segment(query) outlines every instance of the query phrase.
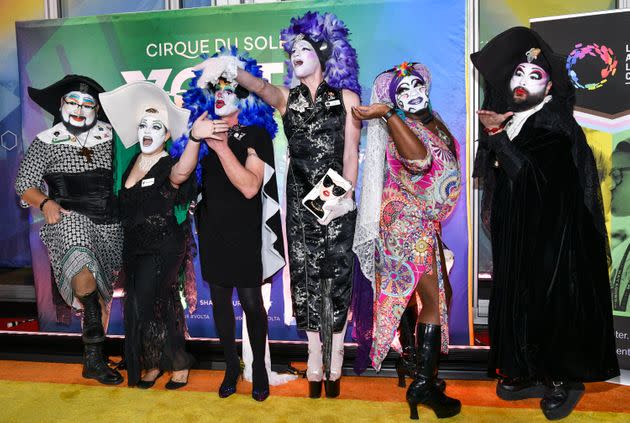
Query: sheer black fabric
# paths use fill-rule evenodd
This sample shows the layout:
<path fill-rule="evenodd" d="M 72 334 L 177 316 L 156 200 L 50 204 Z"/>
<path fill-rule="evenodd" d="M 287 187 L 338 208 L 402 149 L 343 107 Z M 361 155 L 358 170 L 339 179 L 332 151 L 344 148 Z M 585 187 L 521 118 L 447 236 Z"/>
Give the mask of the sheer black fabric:
<path fill-rule="evenodd" d="M 178 278 L 188 247 L 186 232 L 191 230 L 188 222 L 178 226 L 172 207 L 189 202 L 195 193 L 193 177 L 178 188 L 173 187 L 168 177 L 175 160 L 167 156 L 159 160 L 139 182 L 131 188 L 122 187 L 120 194 L 120 213 L 125 233 L 123 263 L 125 298 L 124 310 L 125 332 L 125 353 L 128 370 L 128 383 L 131 387 L 139 382 L 142 369 L 159 368 L 166 371 L 186 370 L 192 365 L 193 359 L 185 350 L 186 323 L 180 296 L 180 286 Z M 135 159 L 133 159 L 122 180 L 127 180 Z"/>
<path fill-rule="evenodd" d="M 238 299 L 247 318 L 247 328 L 253 355 L 253 361 L 252 365 L 254 390 L 264 389 L 268 384 L 265 362 L 266 339 L 268 327 L 267 315 L 263 301 L 261 287 L 237 287 Z M 234 287 L 226 287 L 215 284 L 210 284 L 211 297 L 213 305 L 213 316 L 224 354 L 227 367 L 226 380 L 235 380 L 240 360 L 236 349 L 235 338 L 235 319 L 232 298 Z"/>

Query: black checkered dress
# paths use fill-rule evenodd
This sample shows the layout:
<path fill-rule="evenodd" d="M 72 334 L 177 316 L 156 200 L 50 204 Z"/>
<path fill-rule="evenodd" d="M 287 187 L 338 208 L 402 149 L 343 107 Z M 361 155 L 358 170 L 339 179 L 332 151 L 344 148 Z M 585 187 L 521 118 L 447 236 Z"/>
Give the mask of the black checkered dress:
<path fill-rule="evenodd" d="M 112 296 L 112 285 L 115 273 L 120 269 L 123 237 L 121 225 L 117 223 L 107 224 L 96 224 L 86 216 L 76 212 L 63 216 L 57 224 L 44 224 L 40 231 L 40 236 L 48 250 L 55 280 L 62 298 L 70 305 L 80 309 L 79 302 L 74 299 L 70 280 L 86 266 L 95 276 L 99 292 L 106 301 L 110 301 Z M 105 141 L 93 147 L 92 163 L 88 163 L 85 157 L 78 155 L 79 147 L 71 144 L 50 144 L 35 138 L 21 163 L 15 185 L 17 194 L 21 197 L 27 189 L 34 187 L 38 189 L 43 186 L 43 177 L 49 173 L 80 173 L 97 169 L 111 170 L 112 160 L 112 141 Z"/>

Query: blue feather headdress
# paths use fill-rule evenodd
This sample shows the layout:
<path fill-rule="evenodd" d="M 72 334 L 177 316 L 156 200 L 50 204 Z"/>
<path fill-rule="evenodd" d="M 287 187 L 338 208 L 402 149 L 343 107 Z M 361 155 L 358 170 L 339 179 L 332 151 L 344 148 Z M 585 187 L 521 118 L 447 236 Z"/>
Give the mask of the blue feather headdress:
<path fill-rule="evenodd" d="M 263 101 L 251 91 L 246 98 L 239 99 L 237 105 L 240 112 L 238 116 L 239 125 L 248 126 L 256 125 L 264 128 L 273 140 L 279 127 L 273 117 L 274 109 Z M 183 107 L 191 111 L 188 127 L 190 129 L 195 120 L 207 110 L 208 117 L 214 119 L 221 119 L 214 112 L 215 99 L 214 92 L 206 88 L 200 88 L 196 85 L 202 71 L 194 71 L 195 76 L 189 84 L 189 88 L 183 95 Z M 245 64 L 244 70 L 250 73 L 254 76 L 262 78 L 262 71 L 256 60 L 252 58 L 246 53 L 239 53 L 235 46 L 230 49 L 223 48 L 211 57 L 228 56 L 236 57 Z M 184 136 L 172 143 L 170 155 L 176 158 L 181 156 L 188 141 L 188 137 Z M 206 144 L 202 142 L 199 155 L 199 161 L 208 154 L 209 148 Z M 196 170 L 198 183 L 201 183 L 201 169 L 199 163 Z M 204 54 L 200 56 L 202 60 L 206 60 L 208 56 Z"/>
<path fill-rule="evenodd" d="M 332 46 L 332 52 L 326 61 L 324 69 L 324 78 L 329 85 L 336 89 L 348 89 L 360 96 L 361 90 L 358 80 L 358 74 L 359 68 L 355 49 L 351 46 L 348 39 L 349 31 L 345 24 L 332 13 L 309 12 L 302 17 L 292 18 L 289 27 L 281 31 L 281 39 L 284 43 L 283 48 L 290 56 L 296 37 L 301 34 L 317 42 L 325 41 Z M 291 61 L 287 59 L 286 63 L 288 71 L 285 80 L 285 85 L 290 87 L 294 76 L 294 71 Z"/>

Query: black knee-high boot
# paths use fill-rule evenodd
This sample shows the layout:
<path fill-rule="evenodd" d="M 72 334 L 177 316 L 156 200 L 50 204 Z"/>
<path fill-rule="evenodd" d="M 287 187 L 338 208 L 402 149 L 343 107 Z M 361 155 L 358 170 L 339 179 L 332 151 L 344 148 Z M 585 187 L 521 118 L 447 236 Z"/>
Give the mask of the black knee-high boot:
<path fill-rule="evenodd" d="M 415 333 L 417 321 L 417 309 L 415 305 L 413 306 L 408 306 L 402 314 L 399 326 L 399 339 L 402 349 L 401 354 L 396 363 L 396 369 L 398 377 L 398 387 L 406 387 L 405 376 L 415 379 L 416 357 Z"/>
<path fill-rule="evenodd" d="M 419 323 L 416 333 L 417 345 L 417 357 L 416 380 L 412 382 L 407 391 L 406 398 L 410 408 L 410 419 L 419 419 L 417 409 L 418 404 L 422 404 L 432 409 L 438 418 L 444 418 L 453 416 L 459 414 L 461 407 L 460 401 L 446 396 L 435 384 L 440 353 L 441 329 L 440 325 Z"/>
<path fill-rule="evenodd" d="M 83 323 L 83 334 L 82 338 L 84 346 L 83 370 L 82 374 L 84 378 L 95 379 L 101 383 L 111 385 L 115 385 L 120 384 L 123 380 L 122 375 L 117 371 L 109 367 L 106 362 L 104 356 L 104 347 L 105 335 L 102 323 L 101 310 L 98 298 L 98 293 L 95 291 L 87 295 L 78 298 L 82 305 L 84 310 Z"/>
<path fill-rule="evenodd" d="M 399 326 L 399 340 L 402 348 L 402 352 L 396 363 L 396 369 L 398 377 L 398 387 L 406 387 L 405 376 L 416 379 L 416 339 L 415 335 L 418 316 L 417 307 L 414 305 L 406 308 L 401 318 Z M 437 377 L 437 369 L 436 367 L 435 382 L 436 386 L 440 391 L 444 392 L 446 387 L 446 381 Z"/>

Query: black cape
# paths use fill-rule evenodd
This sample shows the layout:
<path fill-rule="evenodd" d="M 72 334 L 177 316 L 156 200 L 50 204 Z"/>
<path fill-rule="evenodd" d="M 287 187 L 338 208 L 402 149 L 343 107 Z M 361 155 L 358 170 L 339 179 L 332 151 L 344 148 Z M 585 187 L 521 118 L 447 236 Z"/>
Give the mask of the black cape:
<path fill-rule="evenodd" d="M 608 239 L 602 231 L 603 215 L 600 207 L 593 208 L 592 203 L 601 204 L 599 187 L 583 181 L 583 175 L 595 173 L 595 163 L 591 151 L 577 158 L 575 145 L 586 146 L 583 132 L 564 104 L 554 99 L 528 119 L 518 135 L 511 142 L 505 132 L 492 136 L 482 135 L 475 165 L 475 176 L 483 177 L 485 213 L 483 217 L 491 231 L 494 271 L 489 313 L 489 327 L 491 346 L 489 373 L 512 377 L 532 377 L 556 380 L 593 381 L 606 380 L 619 374 L 614 342 L 608 268 Z M 588 168 L 589 172 L 577 171 L 577 163 Z M 591 196 L 596 196 L 595 201 L 585 201 Z"/>

